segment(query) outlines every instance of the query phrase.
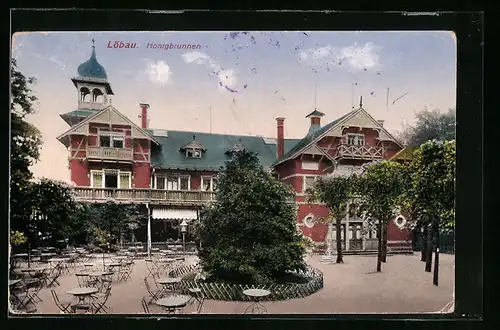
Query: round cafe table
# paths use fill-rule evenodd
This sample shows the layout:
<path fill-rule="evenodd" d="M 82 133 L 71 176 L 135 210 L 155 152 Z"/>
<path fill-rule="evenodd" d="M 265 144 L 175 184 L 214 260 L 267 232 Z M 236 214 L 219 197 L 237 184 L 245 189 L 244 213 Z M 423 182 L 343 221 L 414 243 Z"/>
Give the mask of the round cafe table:
<path fill-rule="evenodd" d="M 78 288 L 72 289 L 66 292 L 78 298 L 79 299 L 78 304 L 82 303 L 83 305 L 85 302 L 85 298 L 92 295 L 93 294 L 97 293 L 99 291 L 97 288 L 87 287 L 82 287 Z"/>
<path fill-rule="evenodd" d="M 177 285 L 181 282 L 181 278 L 161 277 L 155 281 L 157 282 L 157 283 L 163 286 L 162 294 L 168 291 L 173 292 L 175 292 L 177 288 Z"/>
<path fill-rule="evenodd" d="M 250 306 L 245 309 L 244 313 L 254 313 L 258 314 L 267 313 L 267 309 L 262 305 L 260 301 L 265 297 L 269 296 L 271 293 L 270 291 L 262 289 L 248 289 L 243 291 L 243 294 L 249 297 L 253 302 Z"/>
<path fill-rule="evenodd" d="M 191 298 L 190 296 L 182 295 L 178 295 L 174 296 L 171 296 L 157 300 L 155 303 L 160 306 L 165 308 L 169 314 L 173 314 L 177 311 L 181 311 L 187 304 Z"/>

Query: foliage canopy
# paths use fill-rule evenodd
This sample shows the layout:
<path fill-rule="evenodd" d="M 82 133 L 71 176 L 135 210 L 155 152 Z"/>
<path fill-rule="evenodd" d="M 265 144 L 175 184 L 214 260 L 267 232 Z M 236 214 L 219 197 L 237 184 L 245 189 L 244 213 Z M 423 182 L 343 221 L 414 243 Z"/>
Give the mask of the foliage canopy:
<path fill-rule="evenodd" d="M 292 202 L 294 195 L 293 190 L 260 165 L 258 158 L 253 154 L 244 150 L 236 152 L 219 174 L 216 200 L 213 205 L 202 211 L 199 226 L 199 233 L 202 247 L 199 253 L 202 267 L 212 280 L 234 283 L 244 283 L 267 284 L 280 282 L 292 271 L 304 271 L 306 267 L 302 260 L 305 252 L 301 237 L 296 229 L 296 208 Z"/>

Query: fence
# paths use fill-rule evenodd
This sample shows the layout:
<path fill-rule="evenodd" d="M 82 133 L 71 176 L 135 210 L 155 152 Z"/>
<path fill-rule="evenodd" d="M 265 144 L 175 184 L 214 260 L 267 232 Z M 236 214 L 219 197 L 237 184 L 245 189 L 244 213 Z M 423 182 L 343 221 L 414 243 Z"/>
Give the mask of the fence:
<path fill-rule="evenodd" d="M 254 285 L 232 284 L 213 282 L 207 282 L 191 280 L 182 280 L 182 283 L 185 288 L 191 288 L 195 287 L 201 289 L 203 296 L 208 299 L 231 301 L 248 301 L 251 299 L 244 295 L 243 291 L 247 289 L 266 289 L 272 293 L 264 300 L 274 301 L 277 300 L 286 300 L 306 297 L 318 291 L 323 288 L 323 273 L 319 270 L 309 266 L 306 272 L 300 273 L 308 278 L 308 283 L 302 283 L 279 284 L 265 285 Z M 185 278 L 194 273 L 200 271 L 198 264 L 192 264 L 174 269 L 169 274 L 170 276 L 183 277 Z"/>

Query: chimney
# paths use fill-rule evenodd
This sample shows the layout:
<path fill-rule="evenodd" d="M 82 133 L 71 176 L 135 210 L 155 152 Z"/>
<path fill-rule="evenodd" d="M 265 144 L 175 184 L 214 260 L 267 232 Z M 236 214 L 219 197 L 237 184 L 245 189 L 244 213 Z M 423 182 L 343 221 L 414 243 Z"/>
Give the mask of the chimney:
<path fill-rule="evenodd" d="M 148 110 L 146 110 L 150 107 L 149 104 L 141 103 L 140 102 L 141 112 L 141 116 L 140 114 L 141 122 L 141 128 L 146 129 L 148 128 Z"/>
<path fill-rule="evenodd" d="M 277 119 L 276 117 L 277 123 L 277 158 L 283 157 L 284 153 L 284 122 L 285 118 L 283 117 L 278 117 Z"/>
<path fill-rule="evenodd" d="M 384 125 L 385 120 L 377 120 L 377 121 L 382 128 Z"/>

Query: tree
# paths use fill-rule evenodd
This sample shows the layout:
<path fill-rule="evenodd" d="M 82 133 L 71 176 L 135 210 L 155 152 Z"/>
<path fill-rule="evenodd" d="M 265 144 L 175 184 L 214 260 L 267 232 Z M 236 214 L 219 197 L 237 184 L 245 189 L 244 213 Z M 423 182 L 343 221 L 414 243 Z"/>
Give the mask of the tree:
<path fill-rule="evenodd" d="M 81 223 L 85 223 L 85 230 L 90 241 L 98 241 L 102 243 L 104 237 L 106 237 L 106 243 L 116 244 L 122 235 L 130 232 L 139 225 L 147 221 L 147 214 L 141 211 L 139 205 L 134 205 L 118 204 L 110 201 L 102 204 L 88 204 L 80 207 L 80 212 L 79 217 Z"/>
<path fill-rule="evenodd" d="M 34 182 L 29 186 L 28 191 L 29 201 L 31 205 L 31 210 L 40 213 L 44 217 L 36 218 L 31 217 L 30 222 L 32 226 L 31 233 L 38 232 L 50 234 L 49 241 L 52 244 L 58 241 L 71 238 L 75 230 L 75 224 L 73 215 L 77 206 L 70 186 L 63 182 L 46 179 L 42 179 L 38 182 Z M 28 230 L 25 226 L 24 231 Z"/>
<path fill-rule="evenodd" d="M 453 230 L 455 223 L 455 192 L 456 152 L 455 141 L 440 141 L 432 140 L 421 145 L 416 151 L 411 167 L 410 185 L 404 195 L 404 205 L 412 220 L 414 227 L 427 228 L 429 233 L 428 243 L 432 244 L 434 238 L 435 255 L 434 284 L 438 286 L 439 250 L 439 238 L 441 232 Z M 426 271 L 430 272 L 433 246 L 429 246 L 426 261 Z"/>
<path fill-rule="evenodd" d="M 315 184 L 313 188 L 306 191 L 307 195 L 307 201 L 310 203 L 320 201 L 326 204 L 330 210 L 330 214 L 327 218 L 319 220 L 327 223 L 330 229 L 332 223 L 335 223 L 336 229 L 336 244 L 337 256 L 336 263 L 343 263 L 342 253 L 341 230 L 341 220 L 344 219 L 348 210 L 348 204 L 353 198 L 354 188 L 356 179 L 354 175 L 346 177 L 342 176 L 327 178 L 320 178 Z"/>
<path fill-rule="evenodd" d="M 362 197 L 367 213 L 371 219 L 378 221 L 378 247 L 377 272 L 381 272 L 381 264 L 386 253 L 386 249 L 387 245 L 383 242 L 387 240 L 387 229 L 388 221 L 396 215 L 400 201 L 400 197 L 405 189 L 405 171 L 404 166 L 397 162 L 385 161 L 370 164 L 358 178 L 356 188 Z"/>
<path fill-rule="evenodd" d="M 439 110 L 428 111 L 426 107 L 424 110 L 416 114 L 416 124 L 413 126 L 406 126 L 400 136 L 401 140 L 407 145 L 417 147 L 428 140 L 436 139 L 444 141 L 450 141 L 455 139 L 456 121 L 456 110 L 453 108 L 442 114 Z"/>
<path fill-rule="evenodd" d="M 34 126 L 30 124 L 25 120 L 26 116 L 35 113 L 35 103 L 37 99 L 29 85 L 35 84 L 35 78 L 26 78 L 17 68 L 16 61 L 12 58 L 11 67 L 11 125 L 10 132 L 11 136 L 10 149 L 10 222 L 12 226 L 21 228 L 28 223 L 31 215 L 31 209 L 29 199 L 26 194 L 31 180 L 33 177 L 29 167 L 39 160 L 39 151 L 42 143 L 40 131 Z"/>
<path fill-rule="evenodd" d="M 233 153 L 233 158 L 226 163 L 219 176 L 215 202 L 200 213 L 199 234 L 201 245 L 199 256 L 203 270 L 209 274 L 208 279 L 232 283 L 267 284 L 280 282 L 288 278 L 290 271 L 306 271 L 306 266 L 303 261 L 305 250 L 301 244 L 302 240 L 296 229 L 296 208 L 292 202 L 294 195 L 293 190 L 260 165 L 257 156 L 244 150 Z"/>

